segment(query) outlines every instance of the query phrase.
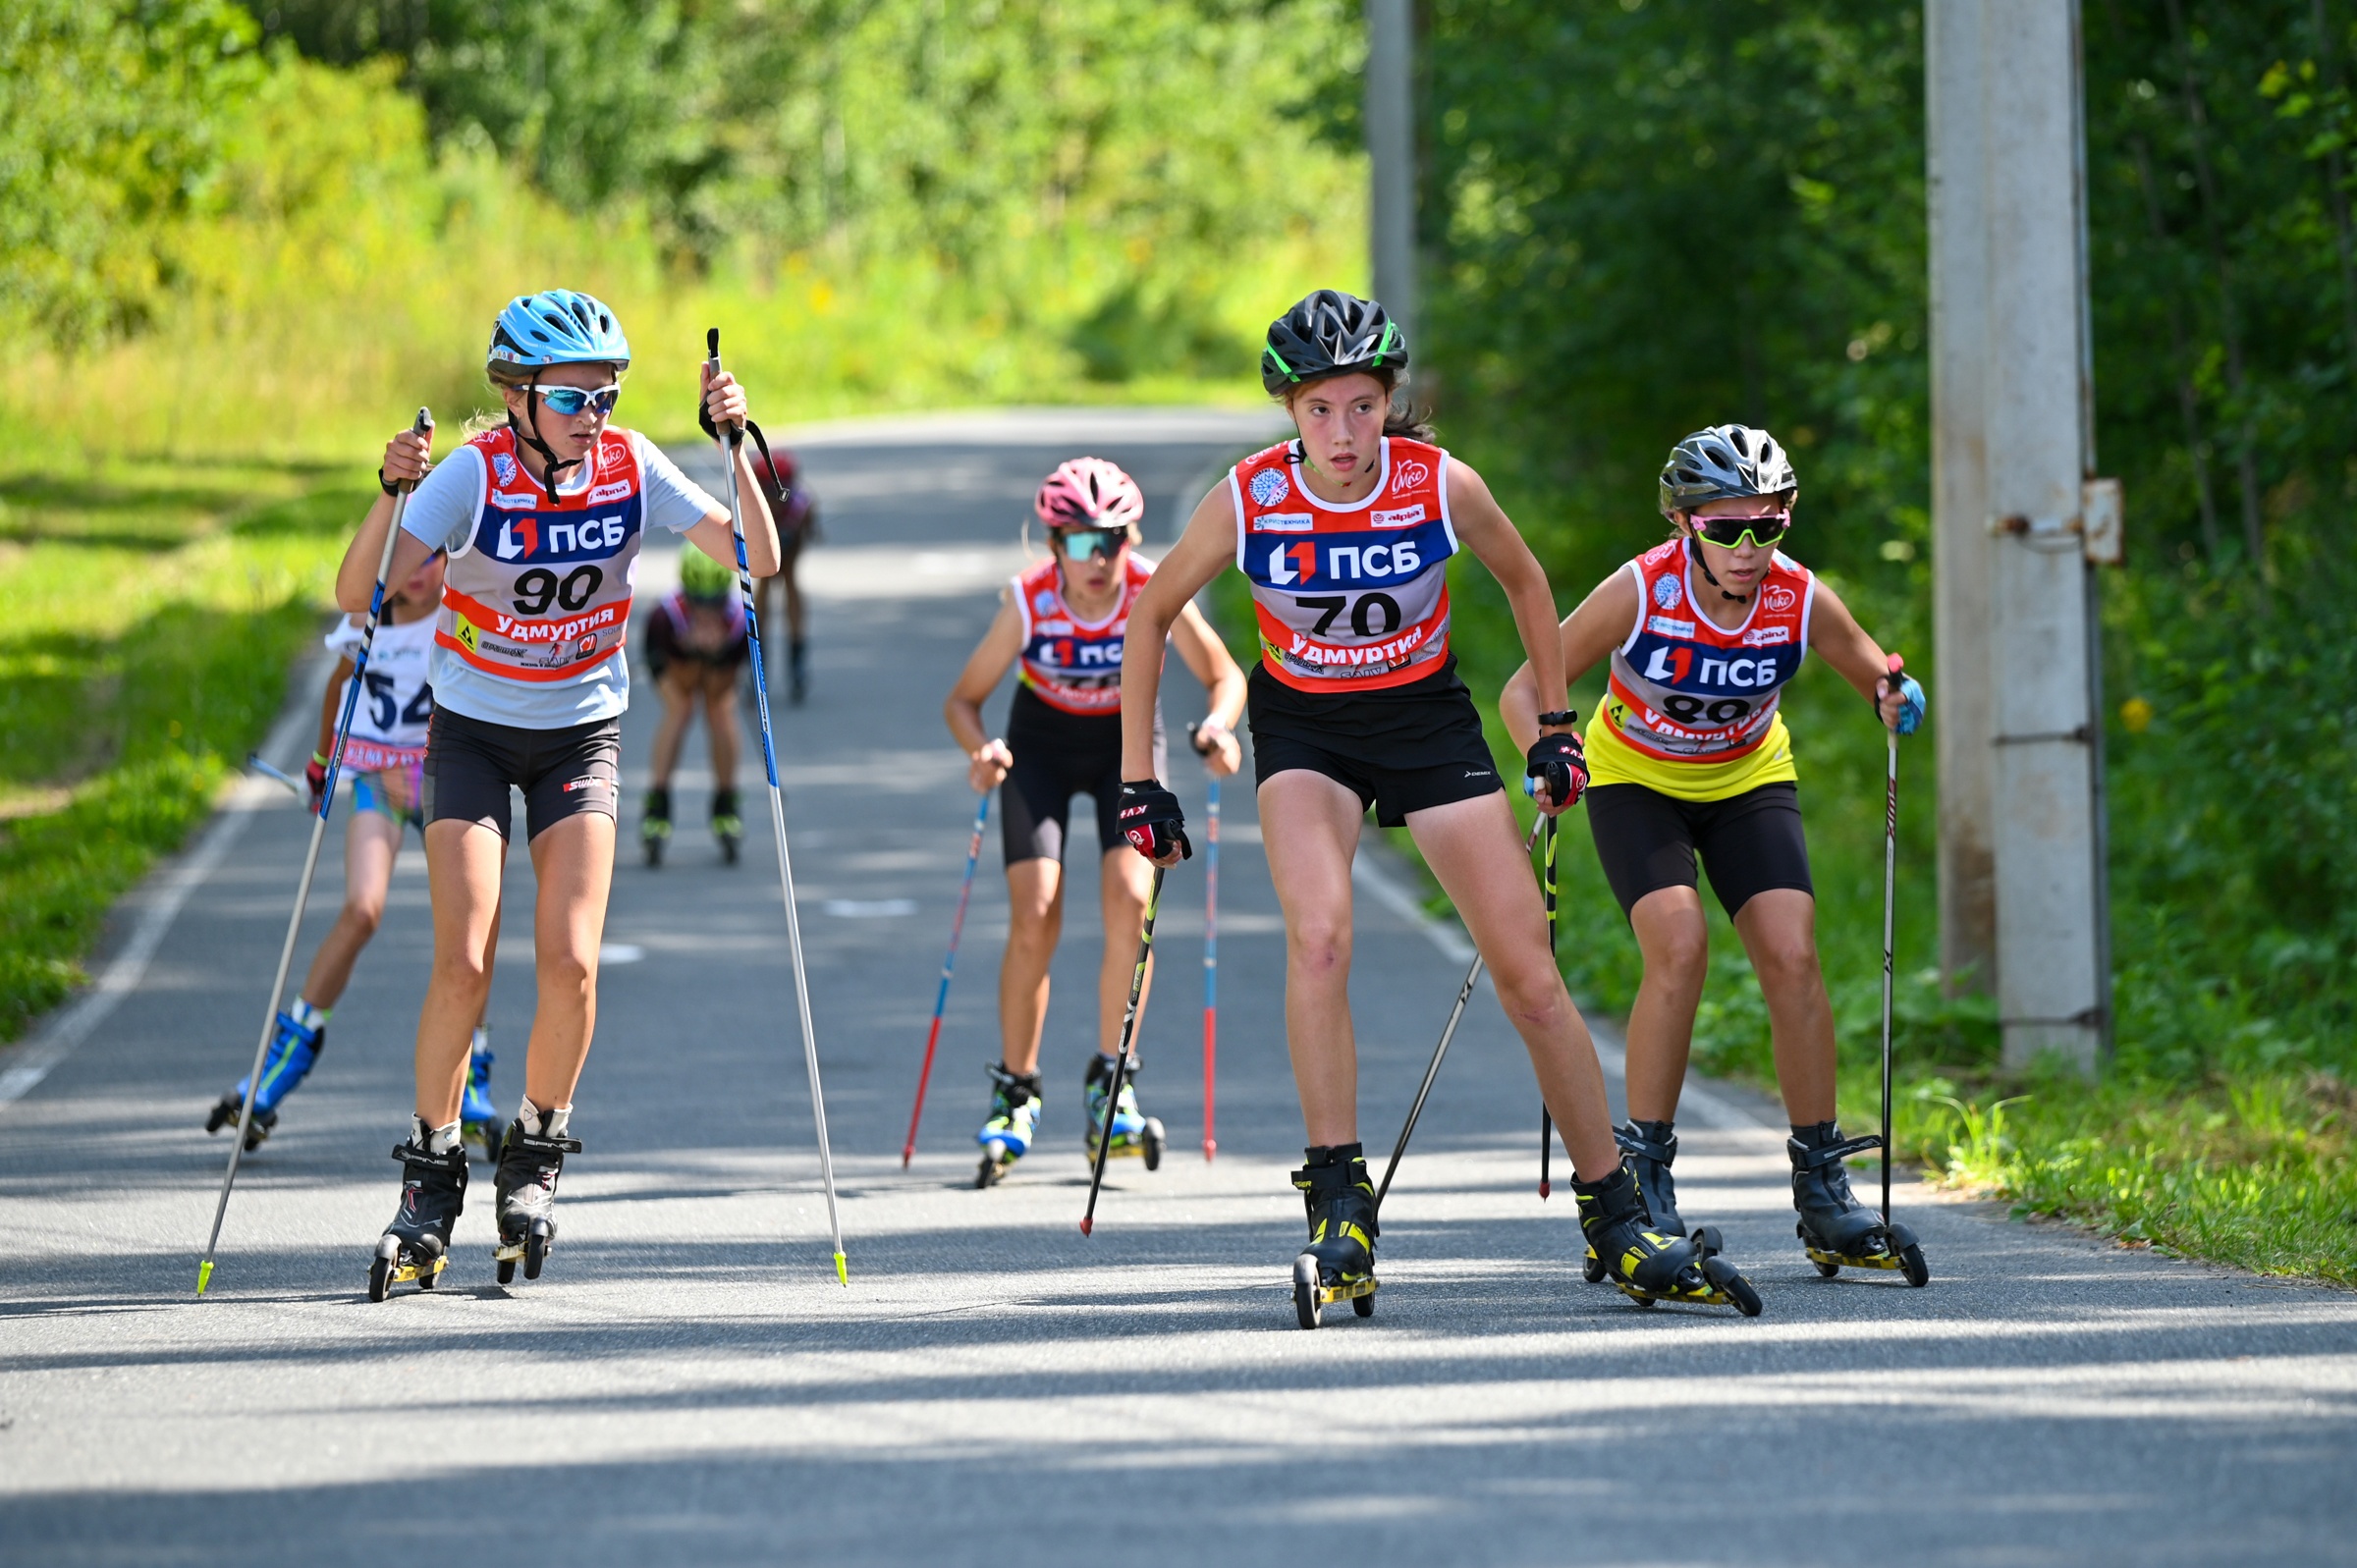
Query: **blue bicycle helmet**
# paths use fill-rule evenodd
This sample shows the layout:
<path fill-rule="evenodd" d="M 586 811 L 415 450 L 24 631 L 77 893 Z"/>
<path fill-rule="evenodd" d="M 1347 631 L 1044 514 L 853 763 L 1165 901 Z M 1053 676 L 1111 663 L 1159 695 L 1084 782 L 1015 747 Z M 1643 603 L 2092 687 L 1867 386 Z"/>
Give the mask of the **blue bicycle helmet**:
<path fill-rule="evenodd" d="M 567 363 L 609 362 L 626 369 L 631 359 L 629 344 L 612 309 L 590 295 L 560 289 L 520 296 L 504 308 L 496 322 L 487 356 L 492 366 L 509 365 L 525 370 Z"/>

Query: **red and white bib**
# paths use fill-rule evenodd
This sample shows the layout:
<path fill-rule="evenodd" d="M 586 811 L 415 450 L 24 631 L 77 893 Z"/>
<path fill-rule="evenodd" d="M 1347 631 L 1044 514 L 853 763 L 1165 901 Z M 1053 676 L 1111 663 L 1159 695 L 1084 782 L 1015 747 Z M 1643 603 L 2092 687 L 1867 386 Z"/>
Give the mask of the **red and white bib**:
<path fill-rule="evenodd" d="M 1063 597 L 1060 564 L 1053 555 L 1013 579 L 1012 590 L 1020 619 L 1022 642 L 1017 678 L 1050 706 L 1067 713 L 1085 716 L 1119 714 L 1121 702 L 1121 673 L 1127 616 L 1150 576 L 1154 566 L 1131 549 L 1124 558 L 1125 574 L 1120 601 L 1108 615 L 1093 623 L 1076 616 Z"/>
<path fill-rule="evenodd" d="M 469 539 L 449 560 L 435 642 L 488 675 L 516 680 L 556 681 L 576 676 L 620 649 L 627 631 L 636 558 L 644 529 L 639 466 L 628 433 L 608 428 L 590 458 L 588 482 L 578 493 L 550 495 L 519 460 L 515 431 L 502 427 L 471 439 L 483 458 L 484 491 Z"/>
<path fill-rule="evenodd" d="M 1613 737 L 1657 762 L 1720 763 L 1741 758 L 1763 743 L 1775 723 L 1782 685 L 1796 675 L 1805 655 L 1815 580 L 1807 569 L 1779 552 L 1756 591 L 1749 615 L 1738 628 L 1723 629 L 1695 611 L 1696 584 L 1687 540 L 1669 540 L 1628 564 L 1641 593 L 1640 613 L 1627 640 L 1612 655 L 1605 720 L 1613 726 Z M 1717 593 L 1705 580 L 1700 592 Z"/>
<path fill-rule="evenodd" d="M 1458 548 L 1447 507 L 1448 453 L 1437 447 L 1396 436 L 1383 440 L 1378 484 L 1369 496 L 1356 503 L 1329 503 L 1314 496 L 1303 483 L 1293 442 L 1282 443 L 1238 463 L 1229 477 L 1238 522 L 1237 560 L 1255 598 L 1263 665 L 1273 676 L 1302 691 L 1362 691 L 1399 685 L 1433 674 L 1447 654 L 1450 618 L 1445 563 Z"/>

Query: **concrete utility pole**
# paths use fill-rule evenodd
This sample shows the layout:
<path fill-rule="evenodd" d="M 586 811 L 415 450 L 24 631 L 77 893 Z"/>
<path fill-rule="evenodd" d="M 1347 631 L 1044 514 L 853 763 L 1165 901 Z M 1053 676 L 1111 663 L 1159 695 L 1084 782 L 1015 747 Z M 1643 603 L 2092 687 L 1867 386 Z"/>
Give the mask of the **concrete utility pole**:
<path fill-rule="evenodd" d="M 2101 792 L 2100 655 L 2089 558 L 2117 559 L 2116 488 L 2091 481 L 2078 7 L 2050 0 L 1931 0 L 1927 29 L 1932 213 L 1937 627 L 1943 687 L 1941 752 L 1944 961 L 1992 965 L 2008 1064 L 2054 1051 L 2092 1072 L 2109 1039 L 2110 991 Z"/>
<path fill-rule="evenodd" d="M 1371 251 L 1375 295 L 1408 341 L 1411 355 L 1419 352 L 1415 265 L 1415 152 L 1411 0 L 1364 0 L 1369 48 L 1365 77 L 1364 122 L 1371 166 Z"/>

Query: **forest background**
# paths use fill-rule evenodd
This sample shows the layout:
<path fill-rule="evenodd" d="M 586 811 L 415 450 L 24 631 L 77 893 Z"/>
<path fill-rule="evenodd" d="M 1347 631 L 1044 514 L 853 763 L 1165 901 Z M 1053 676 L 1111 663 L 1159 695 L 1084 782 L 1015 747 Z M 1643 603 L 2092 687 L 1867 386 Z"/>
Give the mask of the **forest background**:
<path fill-rule="evenodd" d="M 489 314 L 527 281 L 562 278 L 613 299 L 641 349 L 631 421 L 685 435 L 700 326 L 716 319 L 774 419 L 979 402 L 1249 401 L 1260 325 L 1312 285 L 1365 286 L 1357 7 L 1344 0 L 773 0 L 766 4 L 312 0 L 242 9 L 212 0 L 25 0 L 0 20 L 0 1039 L 17 1034 L 74 984 L 107 903 L 196 819 L 277 706 L 288 661 L 315 626 L 328 564 L 368 489 L 363 457 L 421 401 L 456 415 L 488 401 L 472 373 Z M 2117 1046 L 2101 1083 L 1999 1070 L 1991 1004 L 1936 976 L 1932 746 L 1907 749 L 1899 1006 L 1904 1148 L 1954 1176 L 2146 1244 L 2357 1283 L 2357 1179 L 2351 1169 L 2357 570 L 2329 536 L 2357 497 L 2357 244 L 2351 238 L 2348 0 L 2085 0 L 2089 214 L 2101 468 L 2126 482 L 2131 547 L 2105 586 Z M 1922 34 L 1918 8 L 1867 0 L 1421 0 L 1423 314 L 1416 388 L 1540 548 L 1564 605 L 1657 535 L 1651 474 L 1677 435 L 1723 418 L 1770 425 L 1793 448 L 1804 487 L 1793 548 L 1931 684 Z M 1853 1124 L 1872 1121 L 1879 970 L 1881 741 L 1855 695 L 1813 666 L 1791 698 Z M 1566 844 L 1567 968 L 1582 995 L 1616 1011 L 1634 995 L 1635 953 L 1574 820 Z M 1720 921 L 1696 1051 L 1712 1071 L 1765 1075 L 1767 1023 L 1733 934 Z M 1486 576 L 1458 577 L 1468 674 L 1487 690 L 1519 658 Z"/>

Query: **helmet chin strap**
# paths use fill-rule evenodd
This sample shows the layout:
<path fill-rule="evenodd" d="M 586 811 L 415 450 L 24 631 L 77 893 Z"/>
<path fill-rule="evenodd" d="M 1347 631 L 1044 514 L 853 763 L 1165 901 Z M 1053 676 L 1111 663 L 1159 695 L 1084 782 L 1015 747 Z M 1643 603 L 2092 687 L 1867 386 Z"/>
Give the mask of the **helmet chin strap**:
<path fill-rule="evenodd" d="M 517 422 L 511 408 L 507 421 L 511 430 L 542 458 L 546 468 L 545 483 L 551 499 L 555 500 L 565 469 L 581 465 L 582 459 L 561 460 L 539 434 L 537 424 L 539 374 L 535 371 L 525 390 L 526 394 L 528 430 Z"/>
<path fill-rule="evenodd" d="M 1727 591 L 1707 566 L 1707 560 L 1698 546 L 1690 552 L 1691 558 L 1706 579 L 1721 595 L 1723 599 L 1739 604 L 1748 604 L 1752 596 L 1748 594 L 1738 594 Z"/>

